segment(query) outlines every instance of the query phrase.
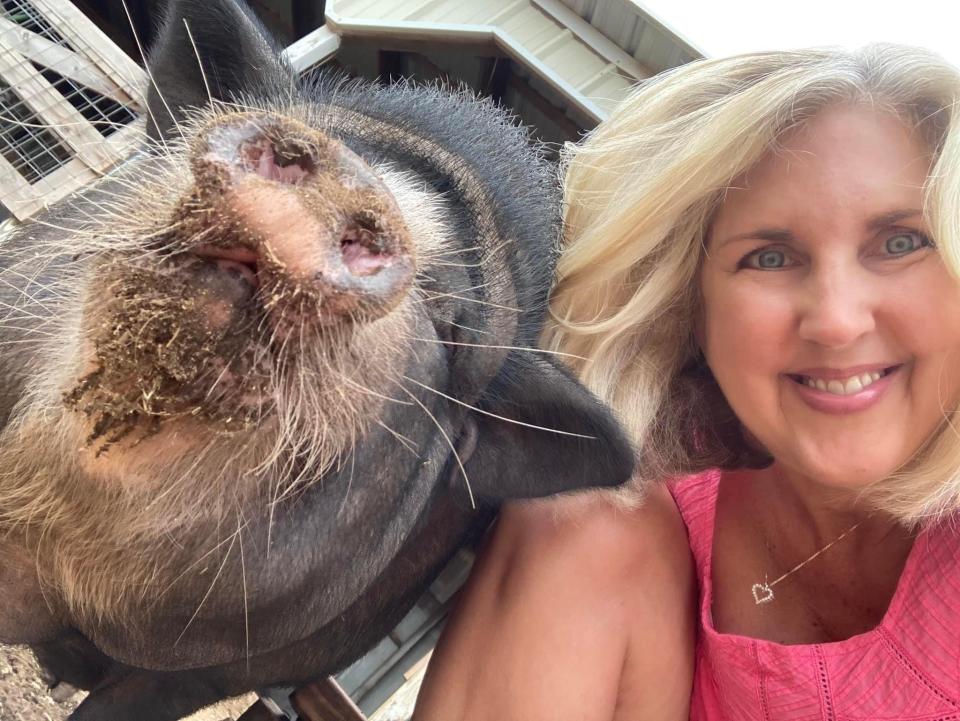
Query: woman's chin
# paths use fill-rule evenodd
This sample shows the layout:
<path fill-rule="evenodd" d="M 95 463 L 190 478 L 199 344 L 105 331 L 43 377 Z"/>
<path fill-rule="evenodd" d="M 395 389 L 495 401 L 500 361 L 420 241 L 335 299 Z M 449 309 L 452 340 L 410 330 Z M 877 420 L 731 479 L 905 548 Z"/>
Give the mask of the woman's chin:
<path fill-rule="evenodd" d="M 782 474 L 789 477 L 792 481 L 815 493 L 844 496 L 849 495 L 853 501 L 864 491 L 894 473 L 898 465 L 894 463 L 884 464 L 877 463 L 877 459 L 864 459 L 862 463 L 857 463 L 857 455 L 833 456 L 814 459 L 798 459 L 793 462 L 785 460 L 778 464 Z"/>

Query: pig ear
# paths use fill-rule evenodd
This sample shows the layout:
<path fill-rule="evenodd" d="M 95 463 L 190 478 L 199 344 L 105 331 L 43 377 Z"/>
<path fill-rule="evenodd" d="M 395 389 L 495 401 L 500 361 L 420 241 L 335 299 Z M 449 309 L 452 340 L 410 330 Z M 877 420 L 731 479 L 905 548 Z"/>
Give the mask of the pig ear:
<path fill-rule="evenodd" d="M 178 136 L 177 123 L 185 117 L 187 107 L 206 107 L 211 100 L 229 100 L 245 93 L 269 90 L 271 97 L 292 86 L 294 74 L 280 60 L 280 52 L 252 12 L 238 0 L 169 0 L 158 40 L 148 59 L 153 78 L 148 93 L 149 131 L 152 138 Z"/>
<path fill-rule="evenodd" d="M 474 414 L 479 434 L 476 449 L 464 466 L 473 492 L 478 497 L 494 500 L 537 497 L 592 486 L 604 487 L 622 484 L 632 476 L 634 455 L 629 441 L 609 410 L 553 360 L 542 356 L 522 356 L 514 352 L 485 395 L 479 409 L 510 420 L 502 420 L 483 414 Z"/>

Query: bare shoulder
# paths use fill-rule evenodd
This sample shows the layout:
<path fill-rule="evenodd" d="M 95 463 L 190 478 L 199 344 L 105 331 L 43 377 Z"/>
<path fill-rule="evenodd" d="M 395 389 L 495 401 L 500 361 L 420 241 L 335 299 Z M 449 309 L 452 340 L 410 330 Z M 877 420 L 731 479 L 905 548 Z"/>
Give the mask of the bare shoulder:
<path fill-rule="evenodd" d="M 516 544 L 504 544 L 518 555 L 511 564 L 510 573 L 523 585 L 538 583 L 525 578 L 527 574 L 553 579 L 553 589 L 577 586 L 568 598 L 614 617 L 624 643 L 622 665 L 617 686 L 615 710 L 610 720 L 687 719 L 693 678 L 697 614 L 695 570 L 686 530 L 677 508 L 666 486 L 658 486 L 636 507 L 626 508 L 600 493 L 508 507 L 504 515 L 504 536 L 514 535 Z"/>
<path fill-rule="evenodd" d="M 652 581 L 672 575 L 686 579 L 690 577 L 692 566 L 685 527 L 666 487 L 658 486 L 650 491 L 642 502 L 631 508 L 619 504 L 603 493 L 591 493 L 508 505 L 502 512 L 495 550 L 508 555 L 507 563 L 512 570 L 522 572 L 526 566 L 535 573 L 547 572 L 551 569 L 576 572 L 593 580 L 621 586 L 628 595 L 634 591 L 636 581 L 646 579 Z"/>
<path fill-rule="evenodd" d="M 436 651 L 418 709 L 417 721 L 445 718 L 478 719 L 549 718 L 609 721 L 613 719 L 684 718 L 690 689 L 686 657 L 692 662 L 692 573 L 685 531 L 674 503 L 665 489 L 656 489 L 636 508 L 624 508 L 602 494 L 588 494 L 507 505 Z M 667 673 L 678 690 L 676 702 L 664 704 L 660 676 Z M 651 656 L 654 648 L 658 659 L 677 659 L 665 672 Z M 645 710 L 654 698 L 657 710 Z"/>

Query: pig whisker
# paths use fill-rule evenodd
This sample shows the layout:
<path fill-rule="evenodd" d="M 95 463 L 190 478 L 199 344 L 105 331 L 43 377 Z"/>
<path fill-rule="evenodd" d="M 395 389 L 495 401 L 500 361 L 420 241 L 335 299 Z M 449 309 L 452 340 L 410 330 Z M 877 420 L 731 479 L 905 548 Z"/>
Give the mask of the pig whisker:
<path fill-rule="evenodd" d="M 537 430 L 540 430 L 561 435 L 586 439 L 591 440 L 596 440 L 596 437 L 536 425 L 498 415 L 471 405 L 404 375 L 404 379 L 440 396 L 452 402 L 467 408 L 473 411 L 502 421 Z"/>
<path fill-rule="evenodd" d="M 306 397 L 305 380 L 306 371 L 303 364 L 298 364 L 298 380 L 300 393 L 300 397 L 302 398 Z M 301 322 L 298 328 L 298 339 L 299 345 L 297 357 L 304 357 L 305 347 L 304 336 L 305 324 Z"/>
<path fill-rule="evenodd" d="M 438 283 L 437 279 L 433 276 L 427 273 L 422 269 L 416 273 L 415 277 L 418 285 L 425 281 L 431 283 Z"/>
<path fill-rule="evenodd" d="M 39 336 L 43 338 L 58 338 L 57 332 L 47 332 L 36 329 L 25 329 L 20 327 L 4 325 L 0 325 L 1 329 L 11 329 L 21 333 L 29 333 L 35 336 Z M 0 341 L 0 347 L 4 347 L 22 344 L 38 343 L 38 338 L 23 338 L 25 339 L 9 340 Z"/>
<path fill-rule="evenodd" d="M 214 440 L 209 440 L 206 444 L 196 455 L 189 466 L 181 473 L 178 481 L 170 484 L 166 489 L 155 495 L 153 499 L 147 504 L 147 509 L 158 506 L 169 496 L 181 491 L 185 487 L 189 487 L 185 480 L 190 478 L 195 470 L 206 461 L 207 456 L 212 450 L 214 446 Z"/>
<path fill-rule="evenodd" d="M 66 296 L 58 292 L 54 286 L 46 285 L 39 282 L 35 277 L 31 277 L 16 271 L 11 271 L 11 274 L 22 279 L 27 282 L 27 287 L 32 285 L 37 287 L 38 291 L 49 293 L 59 299 L 63 300 Z M 27 298 L 33 303 L 40 306 L 44 310 L 49 312 L 50 308 L 45 303 L 29 292 L 25 288 L 21 288 L 7 280 L 3 277 L 4 273 L 0 270 L 0 282 L 19 293 L 23 297 Z"/>
<path fill-rule="evenodd" d="M 160 590 L 155 601 L 156 602 L 162 599 L 182 578 L 205 562 L 211 556 L 216 553 L 224 546 L 232 542 L 232 537 L 219 541 L 195 560 L 191 562 L 178 574 L 167 583 L 165 587 Z"/>
<path fill-rule="evenodd" d="M 454 293 L 433 293 L 429 295 L 425 295 L 413 302 L 423 303 L 445 298 L 453 298 L 461 301 L 479 304 L 518 313 L 522 312 L 521 309 L 472 298 L 464 297 Z"/>
<path fill-rule="evenodd" d="M 67 297 L 57 292 L 58 284 L 52 283 L 41 283 L 37 278 L 43 273 L 46 268 L 43 264 L 38 264 L 32 276 L 21 273 L 17 268 L 22 267 L 29 267 L 31 259 L 25 259 L 20 262 L 12 264 L 4 269 L 0 269 L 0 278 L 8 273 L 24 279 L 31 285 L 39 287 L 46 291 L 56 295 L 61 298 Z"/>
<path fill-rule="evenodd" d="M 100 215 L 96 216 L 91 215 L 87 209 L 79 205 L 74 205 L 74 210 L 93 224 L 111 221 L 122 223 L 127 219 L 129 213 L 124 213 L 122 207 L 114 210 L 103 204 L 95 200 L 92 195 L 85 199 L 85 202 L 96 207 L 102 211 Z M 108 193 L 102 193 L 104 196 Z"/>
<path fill-rule="evenodd" d="M 243 517 L 242 509 L 238 509 L 237 530 L 237 535 L 239 542 L 239 546 L 241 566 L 241 585 L 243 594 L 245 635 L 245 654 L 247 671 L 249 674 L 250 668 L 250 633 L 247 582 L 246 576 L 245 559 L 243 544 L 243 526 L 246 525 L 246 520 L 241 526 L 241 520 Z"/>
<path fill-rule="evenodd" d="M 183 18 L 183 22 L 187 35 L 196 57 L 199 70 L 207 95 L 210 106 L 213 107 L 213 98 L 202 62 L 188 22 L 186 18 Z"/>
<path fill-rule="evenodd" d="M 401 385 L 401 389 L 408 394 L 413 401 L 422 409 L 433 422 L 449 446 L 460 469 L 464 479 L 472 510 L 477 508 L 468 476 L 454 444 L 442 426 L 436 418 L 422 402 L 410 391 Z M 405 376 L 406 380 L 412 380 Z"/>
<path fill-rule="evenodd" d="M 355 473 L 355 457 L 356 455 L 355 450 L 350 453 L 350 473 L 345 491 L 343 500 L 340 505 L 337 512 L 337 518 L 341 515 L 348 502 Z"/>
<path fill-rule="evenodd" d="M 236 543 L 239 532 L 239 528 L 230 538 L 230 544 L 215 576 L 203 597 L 189 620 L 175 641 L 173 645 L 177 646 L 191 626 L 197 617 L 206 601 L 212 593 L 216 584 L 221 576 L 229 559 L 231 553 Z"/>
<path fill-rule="evenodd" d="M 453 321 L 442 319 L 437 319 L 452 326 L 480 335 L 487 335 L 491 332 L 488 330 L 484 330 L 463 325 L 457 323 Z"/>
<path fill-rule="evenodd" d="M 168 234 L 174 231 L 183 225 L 181 221 L 175 221 L 161 228 L 148 233 L 144 233 L 140 238 L 143 243 Z M 212 229 L 208 228 L 203 231 L 198 232 L 188 238 L 185 243 L 188 247 L 192 244 L 195 244 L 201 238 L 206 236 Z M 147 258 L 155 256 L 158 250 L 146 248 L 143 251 L 143 257 Z M 171 242 L 168 248 L 173 248 L 175 244 Z"/>
<path fill-rule="evenodd" d="M 442 267 L 476 268 L 482 267 L 483 263 L 479 262 L 475 263 L 455 263 L 444 261 L 440 261 L 432 260 L 430 256 L 425 256 L 425 258 L 429 267 L 439 266 Z"/>
<path fill-rule="evenodd" d="M 430 259 L 462 254 L 479 252 L 481 250 L 480 246 L 472 246 L 467 248 L 450 250 L 434 253 L 424 254 L 423 258 Z"/>
<path fill-rule="evenodd" d="M 30 318 L 42 321 L 46 321 L 50 319 L 50 315 L 46 316 L 42 316 L 28 311 L 23 307 L 10 304 L 0 300 L 0 308 L 5 308 L 17 314 L 5 316 L 4 320 L 10 320 L 14 318 Z"/>
<path fill-rule="evenodd" d="M 234 97 L 229 100 L 224 99 L 220 99 L 216 102 L 221 106 L 223 112 L 238 111 L 243 112 L 256 113 L 263 112 L 264 108 L 260 105 L 244 103 L 238 97 Z"/>
<path fill-rule="evenodd" d="M 356 382 L 340 371 L 336 371 L 340 379 L 360 392 L 366 394 L 373 396 L 398 405 L 412 406 L 412 403 L 378 393 Z"/>
<path fill-rule="evenodd" d="M 10 340 L 0 341 L 0 348 L 5 348 L 18 345 L 28 345 L 33 344 L 35 345 L 40 342 L 40 338 L 24 338 L 20 340 Z M 54 336 L 46 336 L 49 337 L 56 337 Z"/>
<path fill-rule="evenodd" d="M 401 443 L 406 448 L 417 457 L 420 457 L 416 444 L 410 439 L 391 428 L 381 421 L 376 419 L 377 426 L 378 425 L 389 433 Z"/>
<path fill-rule="evenodd" d="M 182 139 L 186 138 L 184 132 L 170 106 L 164 97 L 154 77 L 145 53 L 128 7 L 127 0 L 121 0 L 130 27 L 144 66 L 147 75 L 157 94 Z M 151 116 L 156 127 L 160 127 L 147 104 L 147 111 Z M 161 140 L 166 145 L 162 132 L 158 134 Z"/>
<path fill-rule="evenodd" d="M 467 292 L 474 291 L 483 290 L 488 287 L 489 283 L 484 283 L 468 287 L 460 288 L 450 291 L 451 295 Z"/>
<path fill-rule="evenodd" d="M 75 227 L 69 228 L 57 225 L 41 218 L 32 218 L 31 223 L 35 224 L 73 236 L 88 237 L 92 239 L 97 239 L 97 236 L 91 230 L 80 227 Z"/>
<path fill-rule="evenodd" d="M 552 355 L 586 361 L 588 359 L 584 357 L 568 353 L 539 348 L 524 347 L 500 345 L 478 344 L 452 341 L 440 339 L 431 339 L 408 336 L 409 340 L 447 345 L 494 349 L 513 350 L 526 352 Z"/>
<path fill-rule="evenodd" d="M 204 399 L 209 401 L 221 380 L 223 379 L 230 367 L 229 363 L 225 363 L 223 368 L 218 375 L 211 385 Z"/>

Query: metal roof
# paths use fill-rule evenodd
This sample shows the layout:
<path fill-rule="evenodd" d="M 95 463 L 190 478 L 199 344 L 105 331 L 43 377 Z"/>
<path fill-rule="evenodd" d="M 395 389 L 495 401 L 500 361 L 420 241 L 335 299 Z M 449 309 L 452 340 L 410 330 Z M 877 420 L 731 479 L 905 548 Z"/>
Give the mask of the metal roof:
<path fill-rule="evenodd" d="M 671 27 L 638 0 L 559 0 L 626 52 L 655 73 L 704 56 L 704 52 L 686 38 L 675 28 Z"/>
<path fill-rule="evenodd" d="M 317 60 L 318 47 L 336 48 L 330 34 L 343 38 L 393 39 L 410 42 L 458 41 L 477 44 L 490 43 L 552 89 L 594 123 L 603 119 L 634 83 L 664 69 L 681 64 L 701 55 L 695 48 L 632 0 L 489 0 L 467 3 L 457 0 L 327 0 L 325 27 L 294 45 L 312 49 L 311 63 Z M 297 48 L 290 52 L 296 63 Z"/>

